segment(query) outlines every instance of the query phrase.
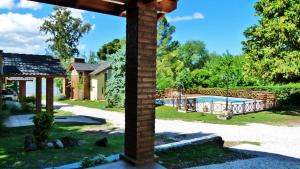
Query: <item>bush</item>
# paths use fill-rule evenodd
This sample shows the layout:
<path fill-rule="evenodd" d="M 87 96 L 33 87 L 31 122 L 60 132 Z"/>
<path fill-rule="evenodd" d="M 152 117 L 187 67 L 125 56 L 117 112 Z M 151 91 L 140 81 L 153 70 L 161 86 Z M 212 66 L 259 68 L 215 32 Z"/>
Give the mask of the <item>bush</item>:
<path fill-rule="evenodd" d="M 68 99 L 63 95 L 59 95 L 58 97 L 57 95 L 57 100 L 59 101 L 63 101 Z"/>
<path fill-rule="evenodd" d="M 81 167 L 83 168 L 87 168 L 92 167 L 97 165 L 106 163 L 107 162 L 105 156 L 101 154 L 97 155 L 95 158 L 91 158 L 85 157 L 81 162 Z"/>
<path fill-rule="evenodd" d="M 52 127 L 54 122 L 54 118 L 52 113 L 42 112 L 44 113 L 39 113 L 34 116 L 33 121 L 33 122 L 35 126 L 33 133 L 34 136 L 36 141 L 40 143 L 43 142 L 45 142 L 48 138 Z"/>
<path fill-rule="evenodd" d="M 26 97 L 25 100 L 26 103 L 32 103 L 32 104 L 36 103 L 36 97 L 32 96 L 28 97 Z"/>
<path fill-rule="evenodd" d="M 22 112 L 22 106 L 19 102 L 15 101 L 5 101 L 4 104 L 4 110 L 7 110 L 11 113 L 18 113 Z"/>
<path fill-rule="evenodd" d="M 26 103 L 23 107 L 23 111 L 26 112 L 30 113 L 34 113 L 35 109 L 35 104 L 33 103 Z"/>
<path fill-rule="evenodd" d="M 4 123 L 5 121 L 9 116 L 10 114 L 8 110 L 5 110 L 1 112 L 0 115 L 0 129 L 1 131 L 4 127 Z"/>

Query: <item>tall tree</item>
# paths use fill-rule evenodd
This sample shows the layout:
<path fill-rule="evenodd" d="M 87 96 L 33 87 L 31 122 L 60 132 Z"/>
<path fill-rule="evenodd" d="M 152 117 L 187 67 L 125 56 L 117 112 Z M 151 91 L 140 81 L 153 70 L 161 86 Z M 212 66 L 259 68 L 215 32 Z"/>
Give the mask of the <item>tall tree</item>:
<path fill-rule="evenodd" d="M 40 31 L 46 34 L 51 36 L 45 41 L 49 43 L 49 47 L 54 55 L 58 57 L 64 65 L 65 67 L 69 66 L 70 58 L 79 55 L 78 44 L 79 46 L 79 39 L 81 38 L 91 30 L 91 26 L 89 23 L 85 23 L 79 18 L 75 18 L 71 16 L 71 11 L 66 8 L 60 7 L 54 7 L 54 11 L 44 22 L 40 28 Z"/>
<path fill-rule="evenodd" d="M 88 62 L 90 64 L 98 64 L 99 63 L 99 59 L 96 54 L 96 53 L 91 51 L 89 55 Z"/>
<path fill-rule="evenodd" d="M 114 39 L 114 40 L 108 43 L 103 45 L 99 50 L 97 53 L 97 57 L 98 56 L 100 60 L 107 60 L 107 56 L 110 55 L 114 54 L 115 53 L 120 49 L 121 49 L 122 45 L 122 41 L 118 39 Z"/>
<path fill-rule="evenodd" d="M 245 35 L 247 40 L 243 42 L 244 46 L 244 51 L 246 54 L 246 59 L 245 70 L 247 75 L 251 77 L 260 77 L 275 82 L 292 82 L 300 80 L 300 5 L 299 0 L 259 0 L 255 5 L 256 15 L 260 17 L 259 24 L 252 26 L 245 31 Z"/>
<path fill-rule="evenodd" d="M 180 46 L 179 51 L 179 58 L 184 62 L 186 67 L 190 68 L 191 70 L 198 69 L 203 67 L 205 63 L 209 58 L 208 50 L 207 50 L 205 45 L 204 42 L 200 41 L 187 41 L 186 43 Z"/>
<path fill-rule="evenodd" d="M 108 103 L 109 108 L 110 107 L 124 107 L 125 99 L 125 52 L 125 48 L 121 48 L 120 50 L 108 57 L 110 62 L 111 62 L 112 72 L 112 76 L 108 79 L 105 98 Z"/>
<path fill-rule="evenodd" d="M 165 55 L 173 51 L 180 46 L 178 41 L 173 41 L 172 35 L 173 35 L 176 29 L 176 27 L 170 24 L 165 17 L 161 19 L 160 19 L 158 23 L 157 30 L 157 47 L 158 45 L 157 54 L 157 58 L 160 59 Z"/>

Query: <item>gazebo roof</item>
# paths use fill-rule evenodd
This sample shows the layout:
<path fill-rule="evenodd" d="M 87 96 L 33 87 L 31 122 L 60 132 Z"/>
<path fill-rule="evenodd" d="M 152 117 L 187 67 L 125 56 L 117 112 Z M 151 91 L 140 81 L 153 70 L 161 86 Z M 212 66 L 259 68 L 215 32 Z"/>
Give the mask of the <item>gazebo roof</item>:
<path fill-rule="evenodd" d="M 126 10 L 133 2 L 140 1 L 145 3 L 153 1 L 154 0 L 30 0 L 32 1 L 41 2 L 56 5 L 74 8 L 86 10 L 103 13 L 111 15 L 120 16 L 126 16 Z M 177 0 L 157 0 L 158 16 L 159 17 L 176 9 L 177 7 Z"/>
<path fill-rule="evenodd" d="M 62 66 L 59 60 L 60 59 L 53 58 L 52 56 L 40 55 L 19 54 L 13 53 L 2 53 L 3 61 L 3 76 L 6 77 L 39 77 L 37 76 L 44 77 L 62 77 L 66 76 L 66 72 L 64 68 Z"/>

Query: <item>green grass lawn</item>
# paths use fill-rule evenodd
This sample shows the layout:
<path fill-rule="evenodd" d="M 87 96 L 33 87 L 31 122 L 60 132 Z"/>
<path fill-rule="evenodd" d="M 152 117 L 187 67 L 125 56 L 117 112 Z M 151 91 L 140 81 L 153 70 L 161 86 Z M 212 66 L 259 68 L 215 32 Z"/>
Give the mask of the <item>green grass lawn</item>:
<path fill-rule="evenodd" d="M 231 119 L 226 121 L 218 119 L 216 115 L 205 113 L 194 112 L 190 113 L 183 113 L 176 111 L 176 108 L 172 107 L 164 106 L 156 107 L 156 118 L 161 119 L 172 120 L 195 121 L 200 121 L 206 123 L 222 124 L 235 125 L 244 125 L 250 123 L 258 123 L 274 125 L 289 125 L 291 126 L 296 125 L 300 125 L 300 108 L 293 108 L 288 110 L 280 111 L 266 111 L 255 113 L 251 113 L 244 115 L 239 115 L 235 116 Z M 106 108 L 106 101 L 87 101 L 89 100 L 79 101 L 67 100 L 62 102 L 64 103 L 83 106 L 91 108 L 95 108 L 110 111 L 120 112 L 124 112 L 124 108 Z"/>
<path fill-rule="evenodd" d="M 24 137 L 27 135 L 32 133 L 33 127 L 23 127 L 6 129 L 0 133 L 0 168 L 7 169 L 35 169 L 55 166 L 64 165 L 70 163 L 76 162 L 81 160 L 85 157 L 93 157 L 99 153 L 106 155 L 109 155 L 117 153 L 122 152 L 123 148 L 123 134 L 107 134 L 101 130 L 106 130 L 111 127 L 108 125 L 84 125 L 72 124 L 68 124 L 55 124 L 52 130 L 52 132 L 49 140 L 54 140 L 66 136 L 71 136 L 76 138 L 81 139 L 86 143 L 78 147 L 69 148 L 61 149 L 42 150 L 31 152 L 25 152 L 23 149 Z M 100 148 L 95 146 L 95 141 L 103 137 L 107 137 L 109 141 L 109 146 L 104 148 Z"/>
<path fill-rule="evenodd" d="M 228 162 L 228 161 L 232 161 L 240 159 L 244 159 L 253 158 L 254 156 L 246 154 L 235 152 L 227 148 L 220 147 L 217 143 L 211 142 L 207 142 L 209 143 L 199 144 L 195 144 L 186 146 L 179 148 L 167 150 L 155 153 L 159 156 L 160 162 L 161 164 L 169 169 L 189 168 L 190 167 L 200 166 L 212 164 Z"/>

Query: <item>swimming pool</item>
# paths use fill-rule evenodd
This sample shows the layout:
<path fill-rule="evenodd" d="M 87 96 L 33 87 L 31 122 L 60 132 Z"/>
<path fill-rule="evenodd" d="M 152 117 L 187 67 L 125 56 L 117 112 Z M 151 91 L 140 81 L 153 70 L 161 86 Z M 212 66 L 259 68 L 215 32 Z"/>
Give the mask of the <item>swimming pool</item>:
<path fill-rule="evenodd" d="M 188 98 L 183 97 L 182 100 L 179 101 L 181 105 L 184 105 L 186 99 L 191 101 L 192 103 L 192 99 L 196 99 L 196 111 L 200 112 L 204 112 L 216 114 L 222 114 L 226 108 L 226 97 L 222 96 L 198 96 L 196 97 L 186 97 Z M 244 113 L 253 112 L 265 109 L 265 107 L 263 101 L 261 100 L 248 99 L 244 98 L 228 97 L 228 109 L 232 111 L 235 114 L 239 114 Z M 177 106 L 177 99 L 172 99 L 168 98 L 168 99 L 159 100 L 161 105 L 163 105 L 175 107 Z"/>
<path fill-rule="evenodd" d="M 220 96 L 199 96 L 201 97 L 197 97 L 197 103 L 213 102 L 226 102 L 226 97 Z M 228 102 L 231 103 L 239 103 L 250 102 L 254 102 L 254 100 L 252 99 L 240 98 L 228 97 Z"/>

